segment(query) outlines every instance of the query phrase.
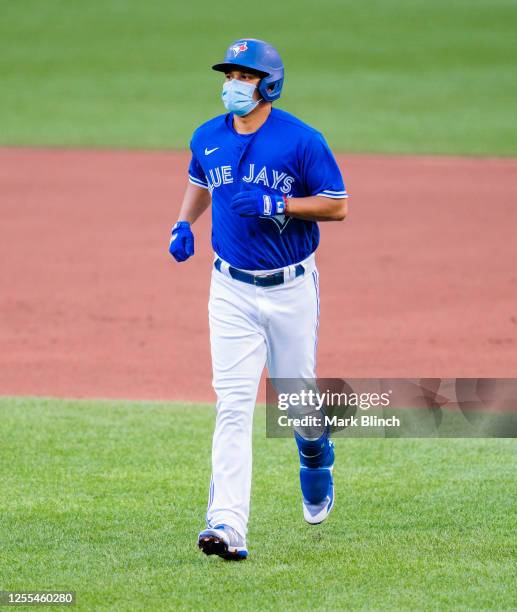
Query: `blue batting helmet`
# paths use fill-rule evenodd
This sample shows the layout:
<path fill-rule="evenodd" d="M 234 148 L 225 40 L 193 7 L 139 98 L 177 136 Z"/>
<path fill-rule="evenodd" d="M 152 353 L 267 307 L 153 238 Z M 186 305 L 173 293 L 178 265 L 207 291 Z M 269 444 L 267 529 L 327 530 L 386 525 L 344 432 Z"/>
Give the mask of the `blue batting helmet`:
<path fill-rule="evenodd" d="M 256 39 L 239 39 L 230 45 L 227 50 L 223 62 L 213 65 L 212 68 L 217 71 L 226 72 L 237 69 L 248 69 L 262 77 L 257 89 L 264 100 L 270 102 L 276 100 L 280 97 L 284 79 L 284 67 L 280 56 L 277 50 L 267 42 Z"/>

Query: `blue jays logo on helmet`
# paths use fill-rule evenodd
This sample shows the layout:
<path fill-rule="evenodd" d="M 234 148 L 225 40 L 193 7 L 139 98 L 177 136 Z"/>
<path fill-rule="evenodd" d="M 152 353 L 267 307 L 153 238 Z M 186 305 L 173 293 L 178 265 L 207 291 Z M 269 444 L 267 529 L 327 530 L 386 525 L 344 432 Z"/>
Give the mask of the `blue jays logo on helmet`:
<path fill-rule="evenodd" d="M 248 69 L 258 74 L 261 78 L 257 88 L 264 101 L 272 102 L 280 97 L 284 79 L 284 68 L 282 60 L 277 50 L 271 45 L 263 40 L 251 39 L 238 39 L 229 46 L 222 62 L 211 66 L 214 70 L 226 73 L 236 69 Z"/>
<path fill-rule="evenodd" d="M 245 41 L 241 43 L 238 43 L 232 46 L 231 49 L 233 52 L 235 58 L 238 54 L 247 50 L 248 49 L 246 41 Z"/>

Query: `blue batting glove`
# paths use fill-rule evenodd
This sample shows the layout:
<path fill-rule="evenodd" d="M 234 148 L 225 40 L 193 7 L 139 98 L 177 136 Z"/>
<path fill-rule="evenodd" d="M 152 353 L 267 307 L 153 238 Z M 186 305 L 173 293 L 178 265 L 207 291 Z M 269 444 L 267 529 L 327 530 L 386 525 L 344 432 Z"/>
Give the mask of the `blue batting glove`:
<path fill-rule="evenodd" d="M 249 191 L 242 191 L 233 196 L 230 205 L 233 211 L 240 215 L 245 217 L 260 216 L 273 216 L 285 213 L 286 203 L 286 196 L 267 194 L 257 190 L 251 190 Z"/>
<path fill-rule="evenodd" d="M 177 262 L 182 262 L 187 260 L 190 256 L 194 255 L 194 236 L 190 228 L 190 223 L 186 221 L 179 221 L 173 226 L 169 247 L 169 252 Z"/>

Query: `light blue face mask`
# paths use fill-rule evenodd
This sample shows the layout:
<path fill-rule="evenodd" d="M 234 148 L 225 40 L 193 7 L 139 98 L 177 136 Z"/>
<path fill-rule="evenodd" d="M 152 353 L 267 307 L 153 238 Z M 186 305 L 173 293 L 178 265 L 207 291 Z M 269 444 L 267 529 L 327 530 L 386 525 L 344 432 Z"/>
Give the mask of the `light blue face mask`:
<path fill-rule="evenodd" d="M 239 116 L 244 116 L 248 114 L 258 105 L 259 101 L 253 99 L 253 95 L 256 88 L 254 84 L 244 82 L 236 79 L 224 82 L 222 94 L 222 101 L 227 110 Z"/>

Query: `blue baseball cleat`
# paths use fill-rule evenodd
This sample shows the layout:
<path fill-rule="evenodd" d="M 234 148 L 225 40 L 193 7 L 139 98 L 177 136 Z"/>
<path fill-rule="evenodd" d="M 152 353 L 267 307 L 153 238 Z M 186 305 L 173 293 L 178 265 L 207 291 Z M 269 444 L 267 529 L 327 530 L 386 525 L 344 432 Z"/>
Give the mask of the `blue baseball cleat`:
<path fill-rule="evenodd" d="M 213 528 L 209 528 L 201 532 L 198 537 L 198 547 L 207 555 L 217 555 L 227 560 L 243 560 L 247 558 L 248 554 L 245 539 L 241 536 L 232 528 L 226 525 L 218 525 Z"/>
<path fill-rule="evenodd" d="M 303 512 L 304 518 L 309 524 L 319 524 L 327 518 L 333 507 L 334 503 L 333 467 L 334 463 L 334 444 L 325 436 L 316 441 L 307 441 L 296 435 L 300 458 L 300 481 L 302 493 Z"/>

